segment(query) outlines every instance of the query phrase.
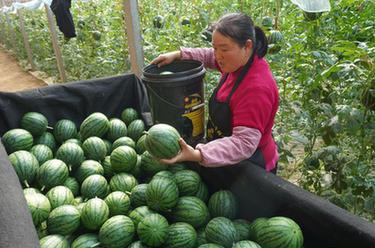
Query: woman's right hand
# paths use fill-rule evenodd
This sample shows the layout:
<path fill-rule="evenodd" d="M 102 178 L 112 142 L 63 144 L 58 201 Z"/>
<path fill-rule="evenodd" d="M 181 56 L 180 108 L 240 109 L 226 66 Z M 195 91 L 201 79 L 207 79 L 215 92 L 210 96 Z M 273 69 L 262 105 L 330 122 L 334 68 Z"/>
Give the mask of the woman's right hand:
<path fill-rule="evenodd" d="M 172 63 L 174 60 L 178 60 L 181 58 L 181 54 L 180 51 L 172 51 L 174 52 L 170 52 L 162 54 L 157 57 L 153 60 L 152 59 L 151 64 L 154 64 L 158 66 L 159 67 Z"/>

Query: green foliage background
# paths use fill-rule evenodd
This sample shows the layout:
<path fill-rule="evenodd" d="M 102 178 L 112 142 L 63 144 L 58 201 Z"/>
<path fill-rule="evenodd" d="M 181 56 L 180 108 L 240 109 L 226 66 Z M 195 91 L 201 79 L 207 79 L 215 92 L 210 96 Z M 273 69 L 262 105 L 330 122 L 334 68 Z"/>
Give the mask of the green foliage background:
<path fill-rule="evenodd" d="M 182 46 L 189 47 L 208 47 L 211 43 L 203 38 L 204 30 L 225 12 L 242 11 L 252 16 L 257 25 L 261 26 L 263 17 L 270 16 L 273 20 L 273 29 L 279 30 L 285 38 L 278 44 L 281 48 L 280 52 L 267 55 L 267 59 L 278 82 L 280 93 L 280 107 L 274 132 L 280 150 L 279 175 L 308 190 L 324 197 L 336 204 L 371 221 L 375 221 L 375 112 L 364 106 L 362 99 L 366 88 L 375 99 L 374 62 L 375 38 L 375 3 L 370 0 L 339 0 L 331 1 L 332 10 L 328 13 L 323 13 L 319 19 L 311 21 L 306 20 L 302 11 L 288 1 L 276 0 L 262 0 L 254 1 L 246 0 L 228 1 L 201 0 L 183 1 L 159 0 L 139 0 L 139 13 L 142 30 L 145 64 L 161 53 L 178 49 Z M 89 2 L 73 1 L 72 12 L 76 24 L 77 38 L 66 41 L 59 32 L 59 40 L 69 81 L 80 80 L 119 74 L 131 71 L 125 30 L 123 6 L 121 0 L 94 0 Z M 27 30 L 37 68 L 58 81 L 58 73 L 50 40 L 45 9 L 35 11 L 24 11 Z M 0 41 L 26 66 L 26 53 L 24 49 L 17 15 L 12 14 L 7 17 L 0 14 Z M 209 96 L 218 81 L 218 73 L 209 71 L 206 76 L 206 95 Z M 160 23 L 155 26 L 155 16 L 160 16 Z M 183 20 L 187 21 L 191 24 L 182 25 Z"/>

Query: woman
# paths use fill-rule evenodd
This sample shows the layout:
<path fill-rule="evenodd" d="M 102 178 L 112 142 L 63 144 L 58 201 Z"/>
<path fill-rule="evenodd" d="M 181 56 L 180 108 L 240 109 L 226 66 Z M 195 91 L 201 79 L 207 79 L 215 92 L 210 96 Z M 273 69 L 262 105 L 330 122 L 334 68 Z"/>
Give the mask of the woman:
<path fill-rule="evenodd" d="M 179 59 L 193 59 L 201 61 L 205 67 L 219 70 L 222 74 L 220 82 L 209 100 L 209 118 L 207 126 L 207 144 L 198 144 L 195 149 L 187 144 L 181 138 L 180 143 L 182 152 L 170 160 L 162 160 L 166 163 L 173 163 L 187 161 L 195 161 L 206 167 L 216 167 L 232 165 L 246 159 L 266 169 L 275 173 L 278 158 L 277 147 L 272 136 L 272 129 L 278 106 L 278 89 L 269 67 L 264 58 L 267 52 L 267 40 L 265 34 L 260 28 L 255 26 L 251 18 L 243 13 L 231 13 L 223 16 L 213 27 L 212 48 L 182 48 L 178 51 L 171 52 L 160 55 L 150 63 L 162 66 Z"/>

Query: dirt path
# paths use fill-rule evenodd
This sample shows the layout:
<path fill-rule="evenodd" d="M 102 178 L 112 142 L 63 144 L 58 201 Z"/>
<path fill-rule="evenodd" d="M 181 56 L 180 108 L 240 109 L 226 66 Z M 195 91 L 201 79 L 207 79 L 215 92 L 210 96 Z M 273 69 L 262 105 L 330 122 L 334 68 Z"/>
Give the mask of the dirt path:
<path fill-rule="evenodd" d="M 1 46 L 0 48 L 0 91 L 7 92 L 14 92 L 29 89 L 42 87 L 47 86 L 47 84 L 31 75 L 20 67 L 17 60 L 12 56 L 7 53 Z"/>

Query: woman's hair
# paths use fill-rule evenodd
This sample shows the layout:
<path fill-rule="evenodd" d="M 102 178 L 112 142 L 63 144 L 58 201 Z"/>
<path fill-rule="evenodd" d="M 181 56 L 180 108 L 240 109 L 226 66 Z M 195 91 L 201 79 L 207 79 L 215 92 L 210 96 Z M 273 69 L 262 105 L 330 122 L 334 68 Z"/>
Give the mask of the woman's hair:
<path fill-rule="evenodd" d="M 245 46 L 247 39 L 251 39 L 254 45 L 253 48 L 255 53 L 260 57 L 264 57 L 267 53 L 268 45 L 267 39 L 265 34 L 261 28 L 257 26 L 255 26 L 253 21 L 250 16 L 242 13 L 228 13 L 221 17 L 217 22 L 213 24 L 213 31 L 218 31 L 223 35 L 230 38 L 242 47 Z"/>

